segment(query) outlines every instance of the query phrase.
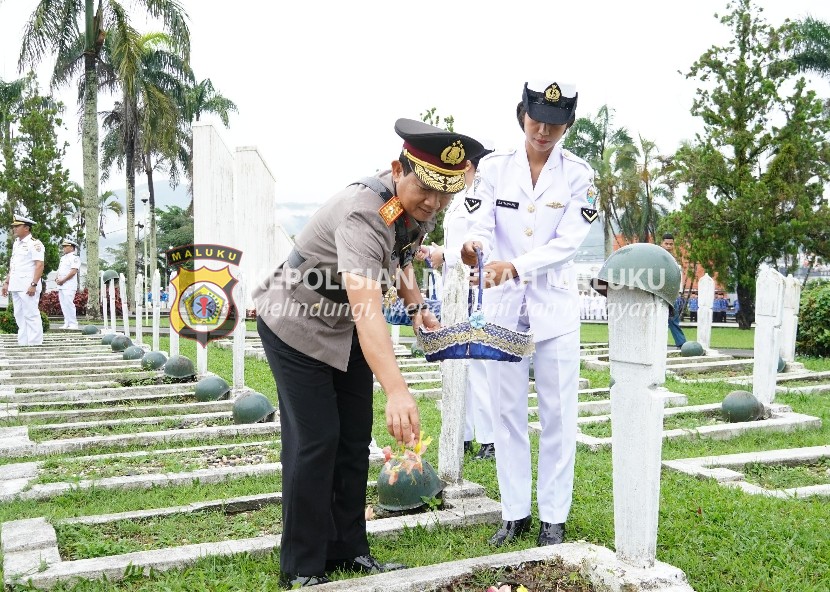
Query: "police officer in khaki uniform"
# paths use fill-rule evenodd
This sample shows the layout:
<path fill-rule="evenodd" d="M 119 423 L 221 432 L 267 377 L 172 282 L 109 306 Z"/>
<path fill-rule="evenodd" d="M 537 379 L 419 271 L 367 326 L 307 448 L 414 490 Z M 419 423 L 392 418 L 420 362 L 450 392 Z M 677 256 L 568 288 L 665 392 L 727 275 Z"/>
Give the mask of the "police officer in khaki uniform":
<path fill-rule="evenodd" d="M 3 296 L 12 293 L 15 319 L 18 326 L 18 345 L 41 345 L 43 340 L 43 328 L 38 304 L 41 291 L 41 277 L 43 272 L 45 251 L 42 243 L 31 235 L 31 229 L 35 222 L 29 218 L 17 214 L 12 224 L 15 240 L 13 244 L 9 273 L 3 284 L 2 291 Z"/>
<path fill-rule="evenodd" d="M 403 566 L 379 564 L 369 552 L 364 513 L 372 421 L 373 373 L 387 395 L 386 416 L 387 430 L 400 442 L 411 442 L 420 434 L 418 408 L 397 366 L 389 331 L 381 309 L 382 297 L 400 268 L 398 291 L 408 308 L 414 327 L 438 328 L 439 323 L 424 304 L 410 263 L 426 232 L 434 226 L 434 217 L 464 185 L 465 160 L 483 149 L 475 139 L 412 120 L 399 119 L 394 129 L 404 141 L 403 152 L 388 170 L 347 187 L 328 200 L 300 232 L 288 260 L 254 291 L 258 328 L 277 385 L 281 426 L 283 494 L 283 528 L 280 555 L 281 583 L 285 586 L 309 586 L 327 582 L 326 573 L 339 569 L 373 573 Z"/>
<path fill-rule="evenodd" d="M 471 216 L 475 219 L 462 250 L 462 260 L 471 265 L 476 262 L 475 249 L 482 249 L 487 262 L 483 271 L 484 292 L 483 307 L 486 320 L 510 329 L 533 332 L 535 381 L 542 432 L 540 436 L 536 490 L 540 527 L 538 545 L 562 543 L 572 499 L 576 442 L 577 398 L 579 371 L 579 294 L 573 259 L 597 216 L 593 172 L 586 162 L 561 147 L 561 139 L 575 119 L 577 96 L 574 86 L 547 80 L 526 84 L 516 113 L 525 135 L 523 146 L 515 151 L 493 153 L 481 160 Z M 486 361 L 493 413 L 497 471 L 504 523 L 489 541 L 498 547 L 531 529 L 531 458 L 528 431 L 528 391 L 530 356 L 517 363 Z"/>
<path fill-rule="evenodd" d="M 62 245 L 64 253 L 60 260 L 56 277 L 56 283 L 58 287 L 59 302 L 64 319 L 64 324 L 60 327 L 64 329 L 78 329 L 74 299 L 78 288 L 78 275 L 80 271 L 81 263 L 80 258 L 77 254 L 78 244 L 69 238 L 63 240 Z"/>

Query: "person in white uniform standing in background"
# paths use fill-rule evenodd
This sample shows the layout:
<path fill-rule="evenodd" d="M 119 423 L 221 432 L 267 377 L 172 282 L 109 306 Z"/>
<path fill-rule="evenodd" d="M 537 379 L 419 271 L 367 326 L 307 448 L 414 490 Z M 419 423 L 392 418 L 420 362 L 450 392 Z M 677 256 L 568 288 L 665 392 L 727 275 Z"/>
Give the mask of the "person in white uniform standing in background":
<path fill-rule="evenodd" d="M 31 229 L 35 221 L 23 216 L 16 215 L 12 224 L 15 240 L 13 244 L 9 273 L 2 286 L 2 295 L 12 294 L 14 314 L 18 327 L 18 345 L 41 345 L 43 340 L 43 326 L 38 306 L 41 289 L 41 277 L 43 272 L 45 251 L 43 244 L 31 235 Z"/>
<path fill-rule="evenodd" d="M 445 213 L 443 221 L 444 246 L 421 247 L 429 258 L 434 270 L 443 267 L 444 274 L 449 273 L 460 259 L 460 251 L 464 238 L 471 226 L 471 214 L 477 201 L 473 199 L 476 171 L 482 158 L 493 151 L 492 142 L 485 139 L 480 139 L 486 150 L 473 159 L 468 160 L 465 172 L 465 189 L 454 196 Z M 487 381 L 484 362 L 480 360 L 468 360 L 468 377 L 465 401 L 465 421 L 464 448 L 465 452 L 472 452 L 472 442 L 475 437 L 480 446 L 473 459 L 482 460 L 495 458 L 495 449 L 493 437 L 493 419 L 490 400 L 490 388 Z"/>
<path fill-rule="evenodd" d="M 81 261 L 77 253 L 78 243 L 66 238 L 62 243 L 63 252 L 57 272 L 56 281 L 58 287 L 60 307 L 64 318 L 64 324 L 60 327 L 64 329 L 78 329 L 74 299 L 78 288 L 78 275 L 80 271 Z"/>
<path fill-rule="evenodd" d="M 561 544 L 572 500 L 576 443 L 580 329 L 578 284 L 573 259 L 597 216 L 593 171 L 585 161 L 560 147 L 562 138 L 576 117 L 577 94 L 574 86 L 547 80 L 540 83 L 526 83 L 517 110 L 518 121 L 525 134 L 523 146 L 517 150 L 493 153 L 480 163 L 472 207 L 473 224 L 460 254 L 467 265 L 475 264 L 479 248 L 486 262 L 480 279 L 475 271 L 471 283 L 485 285 L 483 311 L 487 321 L 517 331 L 531 331 L 535 342 L 535 381 L 541 427 L 536 484 L 540 528 L 537 545 Z M 485 361 L 494 418 L 494 438 L 503 523 L 488 542 L 498 547 L 531 530 L 532 469 L 528 425 L 529 356 L 518 362 Z"/>

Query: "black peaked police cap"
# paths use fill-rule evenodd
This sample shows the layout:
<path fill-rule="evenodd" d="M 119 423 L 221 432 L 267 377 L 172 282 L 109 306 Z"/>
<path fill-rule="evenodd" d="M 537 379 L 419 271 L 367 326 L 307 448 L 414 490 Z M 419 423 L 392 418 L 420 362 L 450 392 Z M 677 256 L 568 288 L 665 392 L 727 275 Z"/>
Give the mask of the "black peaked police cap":
<path fill-rule="evenodd" d="M 455 193 L 464 188 L 464 173 L 467 160 L 479 156 L 485 152 L 484 146 L 472 137 L 442 129 L 419 121 L 401 118 L 395 122 L 395 131 L 404 140 L 403 151 L 404 156 L 409 162 L 416 176 L 428 187 L 444 193 Z"/>

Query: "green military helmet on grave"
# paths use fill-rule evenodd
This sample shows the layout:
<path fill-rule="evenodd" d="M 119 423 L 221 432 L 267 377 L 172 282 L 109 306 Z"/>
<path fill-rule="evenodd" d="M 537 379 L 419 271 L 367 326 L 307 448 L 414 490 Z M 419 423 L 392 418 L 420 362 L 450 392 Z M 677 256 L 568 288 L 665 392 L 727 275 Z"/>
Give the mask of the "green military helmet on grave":
<path fill-rule="evenodd" d="M 195 376 L 196 372 L 193 362 L 187 357 L 180 355 L 174 355 L 167 360 L 163 367 L 164 374 L 170 378 L 181 379 L 189 378 Z"/>
<path fill-rule="evenodd" d="M 680 352 L 682 357 L 693 357 L 706 355 L 704 349 L 700 343 L 695 341 L 686 341 L 681 345 Z"/>
<path fill-rule="evenodd" d="M 141 360 L 144 355 L 144 350 L 141 346 L 135 345 L 129 345 L 123 352 L 122 359 L 127 360 Z"/>
<path fill-rule="evenodd" d="M 95 335 L 100 333 L 100 329 L 96 325 L 87 324 L 81 330 L 82 335 Z"/>
<path fill-rule="evenodd" d="M 130 338 L 125 335 L 118 334 L 113 337 L 110 343 L 111 348 L 113 352 L 122 352 L 129 347 L 133 345 L 133 343 Z"/>
<path fill-rule="evenodd" d="M 783 358 L 783 357 L 779 356 L 777 364 L 777 372 L 780 373 L 785 371 L 786 367 L 786 362 Z"/>
<path fill-rule="evenodd" d="M 672 308 L 679 293 L 681 278 L 680 268 L 670 253 L 658 245 L 646 243 L 638 243 L 625 246 L 616 251 L 607 259 L 598 273 L 596 278 L 610 285 L 634 287 L 655 295 L 663 300 Z"/>
<path fill-rule="evenodd" d="M 119 274 L 115 270 L 111 269 L 106 269 L 103 274 L 103 278 L 104 282 L 108 282 L 112 280 L 116 280 L 119 279 Z"/>
<path fill-rule="evenodd" d="M 227 398 L 231 390 L 229 385 L 225 380 L 218 376 L 214 375 L 203 377 L 196 385 L 195 390 L 196 401 L 203 402 L 215 401 Z"/>
<path fill-rule="evenodd" d="M 410 510 L 426 505 L 427 501 L 435 497 L 443 491 L 445 484 L 438 476 L 430 464 L 425 460 L 421 460 L 421 469 L 414 467 L 408 473 L 401 468 L 398 460 L 390 460 L 383 466 L 377 480 L 378 506 L 383 509 L 391 511 L 401 511 Z"/>
<path fill-rule="evenodd" d="M 157 351 L 151 351 L 146 353 L 145 353 L 141 359 L 141 365 L 142 369 L 155 370 L 162 368 L 167 361 L 167 357 L 163 352 Z"/>
<path fill-rule="evenodd" d="M 104 345 L 111 345 L 112 340 L 113 340 L 116 335 L 115 333 L 107 333 L 102 336 L 101 340 L 101 344 Z"/>
<path fill-rule="evenodd" d="M 250 391 L 243 394 L 236 398 L 233 404 L 232 415 L 235 424 L 249 424 L 269 421 L 273 421 L 276 410 L 266 396 L 258 392 Z"/>
<path fill-rule="evenodd" d="M 752 393 L 744 390 L 736 390 L 729 393 L 722 402 L 721 410 L 723 418 L 728 422 L 733 423 L 755 421 L 762 418 L 764 414 L 764 406 Z"/>

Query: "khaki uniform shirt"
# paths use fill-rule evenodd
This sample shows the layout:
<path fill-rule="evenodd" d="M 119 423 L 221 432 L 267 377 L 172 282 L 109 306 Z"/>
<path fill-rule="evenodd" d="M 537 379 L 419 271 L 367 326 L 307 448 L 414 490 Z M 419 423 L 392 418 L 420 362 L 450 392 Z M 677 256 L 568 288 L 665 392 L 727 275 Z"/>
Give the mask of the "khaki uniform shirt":
<path fill-rule="evenodd" d="M 29 235 L 22 239 L 18 238 L 14 240 L 10 264 L 8 292 L 26 292 L 31 285 L 33 279 L 36 261 L 44 261 L 45 251 L 42 242 Z"/>
<path fill-rule="evenodd" d="M 281 340 L 298 351 L 342 371 L 347 371 L 355 322 L 348 304 L 340 304 L 318 294 L 313 288 L 317 286 L 337 287 L 341 282 L 340 274 L 346 272 L 380 281 L 383 292 L 390 286 L 399 265 L 398 254 L 394 252 L 395 238 L 395 224 L 387 226 L 378 211 L 384 202 L 378 194 L 363 185 L 351 185 L 336 194 L 317 211 L 296 238 L 295 250 L 307 260 L 295 270 L 285 262 L 253 291 L 257 314 Z M 410 218 L 408 239 L 412 240 L 410 250 L 417 249 L 427 231 L 434 227 L 434 222 L 418 223 Z M 390 170 L 375 175 L 389 190 L 394 189 Z"/>

